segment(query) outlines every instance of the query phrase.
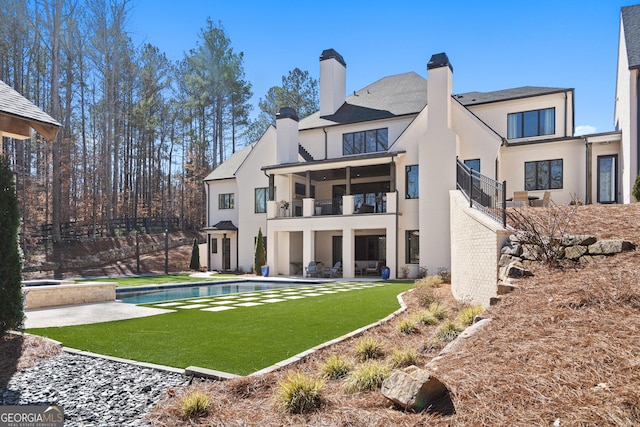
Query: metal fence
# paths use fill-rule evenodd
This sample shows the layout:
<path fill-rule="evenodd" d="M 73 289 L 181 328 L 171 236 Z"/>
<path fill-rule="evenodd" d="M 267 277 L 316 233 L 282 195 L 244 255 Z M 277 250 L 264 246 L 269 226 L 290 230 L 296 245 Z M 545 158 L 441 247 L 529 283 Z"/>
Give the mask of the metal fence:
<path fill-rule="evenodd" d="M 469 202 L 470 207 L 475 208 L 483 212 L 506 227 L 506 181 L 499 182 L 483 175 L 469 168 L 461 161 L 457 159 L 457 187 L 465 196 Z"/>

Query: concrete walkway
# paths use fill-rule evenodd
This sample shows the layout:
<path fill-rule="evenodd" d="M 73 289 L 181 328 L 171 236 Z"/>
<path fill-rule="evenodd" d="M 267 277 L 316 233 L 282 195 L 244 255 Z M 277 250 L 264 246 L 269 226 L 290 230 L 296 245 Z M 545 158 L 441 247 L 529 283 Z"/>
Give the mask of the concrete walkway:
<path fill-rule="evenodd" d="M 59 327 L 64 326 L 79 325 L 121 320 L 144 317 L 167 313 L 175 310 L 144 307 L 124 303 L 116 301 L 109 302 L 77 305 L 31 310 L 26 310 L 25 328 Z"/>

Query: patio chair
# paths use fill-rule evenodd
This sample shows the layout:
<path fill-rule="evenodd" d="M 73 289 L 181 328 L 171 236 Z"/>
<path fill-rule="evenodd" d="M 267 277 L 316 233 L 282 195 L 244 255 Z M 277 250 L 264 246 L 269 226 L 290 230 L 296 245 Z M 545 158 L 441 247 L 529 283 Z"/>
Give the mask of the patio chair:
<path fill-rule="evenodd" d="M 528 206 L 529 204 L 528 191 L 514 191 L 513 201 L 515 206 Z"/>
<path fill-rule="evenodd" d="M 379 262 L 376 261 L 372 261 L 367 264 L 366 271 L 366 275 L 380 275 L 379 268 Z"/>
<path fill-rule="evenodd" d="M 323 276 L 328 277 L 334 278 L 335 277 L 341 277 L 342 275 L 342 271 L 341 262 L 339 261 L 334 264 L 334 266 L 330 268 L 323 271 Z"/>
<path fill-rule="evenodd" d="M 550 206 L 551 198 L 551 192 L 549 191 L 545 191 L 542 199 L 540 200 L 535 200 L 531 202 L 532 207 L 533 206 L 540 207 L 548 207 Z"/>
<path fill-rule="evenodd" d="M 306 273 L 306 277 L 319 277 L 318 274 L 318 270 L 316 262 L 312 261 L 305 267 Z"/>

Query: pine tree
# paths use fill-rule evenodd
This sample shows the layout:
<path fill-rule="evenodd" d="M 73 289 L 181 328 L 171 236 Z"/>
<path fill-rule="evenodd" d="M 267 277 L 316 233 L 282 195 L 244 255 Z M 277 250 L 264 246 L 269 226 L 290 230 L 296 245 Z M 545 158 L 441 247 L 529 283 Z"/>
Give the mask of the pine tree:
<path fill-rule="evenodd" d="M 261 275 L 261 268 L 266 262 L 265 255 L 265 251 L 263 239 L 263 235 L 260 227 L 259 230 L 256 242 L 255 251 L 255 256 L 254 267 L 256 275 Z"/>
<path fill-rule="evenodd" d="M 199 249 L 198 242 L 196 238 L 194 238 L 190 263 L 190 269 L 198 271 L 200 268 L 200 264 Z"/>
<path fill-rule="evenodd" d="M 22 254 L 19 244 L 18 235 L 20 223 L 20 218 L 15 186 L 12 172 L 10 168 L 8 159 L 0 154 L 0 336 L 11 329 L 20 329 L 24 318 L 22 286 Z"/>

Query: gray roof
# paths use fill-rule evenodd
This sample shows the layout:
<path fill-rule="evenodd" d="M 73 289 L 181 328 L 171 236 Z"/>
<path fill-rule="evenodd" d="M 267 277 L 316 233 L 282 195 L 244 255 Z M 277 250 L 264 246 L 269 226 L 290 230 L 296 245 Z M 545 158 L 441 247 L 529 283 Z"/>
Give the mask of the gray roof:
<path fill-rule="evenodd" d="M 453 95 L 462 104 L 467 107 L 475 105 L 523 98 L 564 92 L 574 90 L 569 88 L 537 87 L 533 85 L 509 89 L 489 92 L 471 92 Z"/>
<path fill-rule="evenodd" d="M 414 72 L 385 77 L 347 97 L 345 102 L 334 115 L 321 117 L 319 111 L 301 120 L 299 126 L 300 130 L 341 124 L 356 123 L 360 122 L 418 113 L 425 107 L 427 99 L 426 97 L 427 83 L 426 79 Z"/>
<path fill-rule="evenodd" d="M 630 69 L 640 67 L 640 5 L 621 7 L 621 16 L 625 39 L 628 60 Z"/>
<path fill-rule="evenodd" d="M 216 224 L 212 227 L 213 229 L 229 231 L 237 231 L 238 229 L 233 223 L 232 221 L 221 221 Z"/>
<path fill-rule="evenodd" d="M 30 125 L 48 139 L 54 139 L 60 124 L 58 122 L 24 97 L 4 82 L 0 80 L 0 114 L 5 114 L 19 119 L 23 119 L 28 121 Z M 50 137 L 53 133 L 53 138 Z"/>
<path fill-rule="evenodd" d="M 410 72 L 383 78 L 347 97 L 345 102 L 334 115 L 321 117 L 319 111 L 301 120 L 299 124 L 299 130 L 310 129 L 342 124 L 356 123 L 419 113 L 427 105 L 427 80 L 414 72 Z M 565 92 L 574 89 L 562 88 L 525 86 L 511 89 L 489 92 L 471 92 L 454 95 L 461 104 L 467 107 L 480 104 Z"/>
<path fill-rule="evenodd" d="M 205 179 L 204 181 L 209 181 L 225 179 L 234 178 L 236 173 L 253 148 L 253 144 L 248 146 L 235 153 L 211 172 Z"/>

